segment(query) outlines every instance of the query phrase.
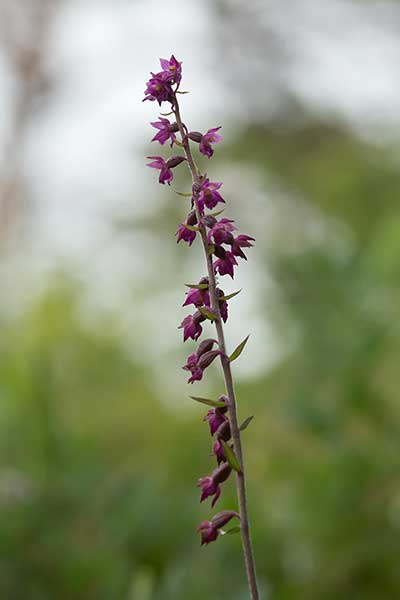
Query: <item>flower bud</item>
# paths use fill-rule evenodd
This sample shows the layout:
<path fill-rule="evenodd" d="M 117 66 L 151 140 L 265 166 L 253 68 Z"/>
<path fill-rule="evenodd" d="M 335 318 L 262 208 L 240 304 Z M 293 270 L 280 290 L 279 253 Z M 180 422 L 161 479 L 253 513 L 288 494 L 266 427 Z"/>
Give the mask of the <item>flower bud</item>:
<path fill-rule="evenodd" d="M 209 366 L 218 355 L 220 355 L 220 351 L 215 350 L 211 350 L 211 351 L 206 352 L 200 357 L 198 362 L 198 366 L 203 370 Z"/>
<path fill-rule="evenodd" d="M 196 353 L 198 358 L 199 358 L 203 355 L 211 350 L 216 342 L 215 341 L 215 340 L 209 338 L 204 340 L 200 343 Z"/>
<path fill-rule="evenodd" d="M 173 168 L 177 166 L 186 160 L 186 158 L 182 156 L 177 155 L 169 158 L 166 162 L 166 164 L 169 169 Z"/>
<path fill-rule="evenodd" d="M 186 220 L 186 224 L 192 226 L 196 225 L 197 221 L 197 218 L 196 213 L 193 209 L 188 215 Z"/>
<path fill-rule="evenodd" d="M 199 144 L 203 136 L 200 132 L 193 131 L 195 132 L 189 132 L 187 135 L 188 138 L 193 141 Z"/>
<path fill-rule="evenodd" d="M 200 311 L 196 311 L 193 316 L 193 321 L 196 325 L 206 320 L 206 318 Z"/>
<path fill-rule="evenodd" d="M 226 441 L 228 441 L 231 437 L 231 431 L 230 424 L 228 420 L 225 420 L 218 428 L 216 432 L 216 437 L 221 440 Z"/>
<path fill-rule="evenodd" d="M 207 227 L 212 228 L 217 222 L 217 221 L 214 216 L 209 215 L 205 215 L 201 220 L 203 224 Z"/>
<path fill-rule="evenodd" d="M 240 519 L 240 518 L 239 514 L 233 511 L 225 510 L 216 514 L 211 520 L 211 524 L 214 529 L 219 529 L 221 528 L 229 522 L 232 518 L 236 518 Z"/>
<path fill-rule="evenodd" d="M 222 483 L 227 480 L 232 470 L 231 466 L 226 462 L 222 464 L 216 469 L 215 469 L 212 475 L 212 478 L 215 483 L 218 484 Z"/>
<path fill-rule="evenodd" d="M 221 259 L 225 259 L 226 257 L 226 251 L 222 246 L 216 245 L 215 248 L 214 253 L 217 257 Z"/>
<path fill-rule="evenodd" d="M 179 127 L 177 123 L 175 122 L 169 125 L 169 131 L 175 133 L 179 131 Z"/>

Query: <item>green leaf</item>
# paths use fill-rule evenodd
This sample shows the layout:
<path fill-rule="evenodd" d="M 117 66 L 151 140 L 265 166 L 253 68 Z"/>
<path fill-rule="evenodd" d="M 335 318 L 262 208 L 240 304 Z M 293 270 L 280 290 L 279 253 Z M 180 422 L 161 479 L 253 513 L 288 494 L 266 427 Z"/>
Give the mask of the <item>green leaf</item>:
<path fill-rule="evenodd" d="M 171 115 L 174 114 L 174 111 L 171 111 L 167 113 L 160 113 L 161 116 L 166 116 L 166 117 Z"/>
<path fill-rule="evenodd" d="M 178 146 L 183 147 L 184 147 L 184 144 L 178 140 L 176 138 L 174 143 Z"/>
<path fill-rule="evenodd" d="M 236 348 L 229 358 L 230 362 L 232 362 L 239 357 L 243 350 L 250 336 L 248 335 Z"/>
<path fill-rule="evenodd" d="M 241 531 L 241 527 L 240 526 L 236 526 L 226 531 L 224 530 L 220 530 L 220 533 L 223 535 L 239 533 Z"/>
<path fill-rule="evenodd" d="M 187 287 L 195 289 L 204 290 L 209 288 L 207 287 L 209 287 L 207 283 L 202 283 L 204 284 L 183 284 Z"/>
<path fill-rule="evenodd" d="M 214 407 L 222 407 L 226 406 L 224 402 L 218 401 L 213 400 L 200 397 L 198 397 L 190 396 L 190 398 L 198 402 Z"/>
<path fill-rule="evenodd" d="M 175 93 L 180 94 L 187 94 L 191 92 L 187 91 L 178 91 Z"/>
<path fill-rule="evenodd" d="M 198 307 L 198 310 L 208 319 L 212 321 L 213 321 L 216 319 L 216 315 L 209 309 L 207 307 L 203 306 L 204 307 Z"/>
<path fill-rule="evenodd" d="M 194 226 L 188 225 L 184 223 L 182 225 L 187 229 L 191 231 L 198 232 L 199 230 L 197 226 Z"/>
<path fill-rule="evenodd" d="M 185 192 L 180 192 L 176 190 L 174 190 L 175 193 L 180 196 L 187 197 L 191 197 L 192 195 L 192 193 L 191 192 L 183 193 Z"/>
<path fill-rule="evenodd" d="M 211 244 L 209 244 L 208 247 L 208 254 L 211 255 L 214 253 L 215 249 L 215 245 Z"/>
<path fill-rule="evenodd" d="M 242 291 L 241 289 L 228 295 L 222 296 L 218 298 L 220 302 L 221 301 L 226 301 L 231 299 L 240 293 Z"/>
<path fill-rule="evenodd" d="M 253 419 L 254 418 L 253 415 L 250 415 L 243 421 L 239 428 L 241 430 L 239 431 L 244 431 L 248 426 Z"/>
<path fill-rule="evenodd" d="M 229 464 L 235 471 L 240 472 L 241 470 L 240 464 L 234 452 L 231 448 L 226 442 L 222 440 L 222 442 L 226 459 Z"/>
<path fill-rule="evenodd" d="M 225 211 L 225 208 L 222 209 L 214 212 L 208 213 L 208 216 L 212 216 L 215 217 L 221 214 Z"/>

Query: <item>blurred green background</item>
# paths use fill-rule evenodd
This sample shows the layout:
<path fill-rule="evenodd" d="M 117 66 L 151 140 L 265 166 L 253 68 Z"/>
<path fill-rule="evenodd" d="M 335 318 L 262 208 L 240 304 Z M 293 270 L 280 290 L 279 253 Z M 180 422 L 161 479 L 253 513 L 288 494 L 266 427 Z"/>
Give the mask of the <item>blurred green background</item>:
<path fill-rule="evenodd" d="M 218 368 L 211 367 L 209 380 L 188 389 L 180 367 L 193 345 L 183 348 L 177 326 L 183 317 L 184 283 L 203 276 L 200 247 L 176 247 L 173 234 L 187 207 L 171 189 L 158 189 L 153 173 L 145 171 L 144 155 L 161 153 L 147 142 L 157 106 L 140 103 L 148 71 L 157 69 L 157 58 L 174 52 L 184 63 L 186 85 L 192 92 L 181 101 L 192 130 L 224 125 L 225 142 L 206 166 L 213 180 L 223 180 L 229 216 L 258 241 L 227 292 L 243 287 L 242 295 L 232 301 L 227 340 L 233 347 L 250 331 L 251 342 L 235 368 L 240 417 L 256 416 L 244 435 L 253 536 L 263 597 L 280 600 L 394 599 L 400 597 L 400 404 L 398 399 L 400 346 L 400 230 L 399 111 L 396 86 L 400 12 L 397 2 L 295 2 L 289 15 L 289 3 L 181 2 L 51 2 L 40 0 L 31 3 L 0 1 L 3 113 L 8 116 L 2 130 L 0 300 L 0 598 L 6 600 L 211 600 L 247 598 L 239 536 L 229 536 L 201 549 L 195 527 L 213 513 L 198 500 L 197 478 L 211 471 L 210 441 L 201 406 L 191 406 L 188 393 L 219 395 L 223 390 Z M 236 508 L 234 482 L 226 484 L 219 509 Z M 178 176 L 177 189 L 189 189 L 184 174 Z M 174 43 L 177 27 L 184 33 Z"/>

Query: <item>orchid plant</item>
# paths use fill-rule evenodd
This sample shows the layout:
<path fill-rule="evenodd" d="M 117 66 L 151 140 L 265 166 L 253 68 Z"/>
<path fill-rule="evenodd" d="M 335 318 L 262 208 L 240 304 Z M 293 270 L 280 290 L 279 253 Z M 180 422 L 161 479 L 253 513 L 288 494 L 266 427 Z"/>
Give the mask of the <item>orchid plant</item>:
<path fill-rule="evenodd" d="M 214 155 L 214 145 L 221 142 L 220 127 L 214 127 L 203 133 L 190 130 L 182 120 L 178 100 L 182 75 L 182 64 L 172 55 L 170 59 L 160 59 L 161 72 L 152 73 L 146 87 L 144 100 L 155 101 L 159 104 L 169 103 L 170 111 L 161 114 L 159 119 L 151 124 L 157 131 L 151 141 L 183 149 L 183 154 L 175 154 L 166 159 L 161 156 L 149 156 L 149 167 L 159 170 L 159 183 L 170 185 L 174 177 L 173 169 L 185 162 L 192 175 L 192 190 L 190 194 L 190 205 L 187 216 L 177 229 L 177 242 L 186 242 L 190 247 L 198 237 L 203 247 L 207 273 L 198 283 L 190 284 L 183 306 L 194 306 L 194 312 L 185 317 L 179 327 L 183 330 L 183 342 L 191 339 L 197 342 L 203 332 L 203 324 L 207 319 L 215 325 L 216 338 L 207 338 L 202 340 L 195 351 L 189 355 L 183 369 L 189 372 L 188 384 L 202 380 L 204 372 L 215 359 L 219 358 L 225 383 L 225 393 L 215 400 L 194 396 L 192 398 L 211 407 L 203 419 L 208 422 L 213 442 L 212 450 L 217 465 L 210 475 L 200 478 L 198 484 L 201 491 L 200 503 L 211 497 L 212 508 L 221 496 L 223 483 L 235 472 L 236 476 L 239 511 L 223 510 L 198 526 L 202 545 L 206 545 L 216 540 L 224 532 L 223 528 L 235 518 L 241 524 L 229 530 L 241 532 L 250 596 L 252 600 L 259 600 L 254 555 L 251 540 L 246 492 L 245 471 L 241 438 L 241 431 L 251 422 L 249 417 L 239 427 L 231 364 L 243 351 L 248 337 L 228 356 L 224 336 L 224 324 L 228 319 L 228 303 L 238 292 L 225 295 L 216 278 L 228 275 L 233 279 L 239 259 L 247 259 L 243 249 L 251 247 L 254 238 L 244 234 L 238 234 L 233 220 L 226 218 L 217 218 L 223 210 L 213 210 L 225 202 L 220 192 L 223 183 L 213 181 L 197 167 L 192 154 L 192 144 L 196 144 L 200 153 L 209 159 Z"/>

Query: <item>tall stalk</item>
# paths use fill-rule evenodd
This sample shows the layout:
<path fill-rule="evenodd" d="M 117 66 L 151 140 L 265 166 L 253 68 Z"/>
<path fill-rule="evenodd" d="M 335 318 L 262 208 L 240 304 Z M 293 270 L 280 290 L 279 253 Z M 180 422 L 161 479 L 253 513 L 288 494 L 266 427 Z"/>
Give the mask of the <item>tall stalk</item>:
<path fill-rule="evenodd" d="M 220 511 L 209 521 L 202 522 L 199 527 L 202 545 L 215 541 L 231 519 L 239 518 L 249 592 L 252 600 L 259 600 L 255 561 L 251 539 L 246 490 L 245 468 L 235 393 L 230 363 L 241 354 L 247 339 L 243 341 L 229 357 L 227 353 L 223 324 L 228 318 L 228 301 L 236 294 L 226 295 L 217 285 L 216 274 L 234 276 L 234 267 L 238 264 L 236 258 L 247 258 L 241 249 L 251 247 L 253 238 L 243 234 L 235 237 L 233 233 L 236 229 L 232 220 L 222 218 L 219 222 L 215 217 L 218 213 L 206 213 L 206 208 L 211 209 L 224 200 L 218 191 L 223 183 L 212 182 L 198 170 L 193 158 L 190 141 L 198 143 L 200 153 L 210 158 L 213 154 L 212 144 L 223 140 L 217 132 L 220 128 L 209 129 L 205 134 L 189 130 L 182 120 L 177 96 L 181 79 L 181 64 L 172 55 L 169 60 L 160 59 L 162 71 L 153 75 L 146 85 L 145 100 L 171 103 L 171 112 L 164 116 L 174 115 L 176 121 L 171 123 L 165 118 L 150 124 L 159 131 L 152 139 L 163 145 L 168 141 L 183 148 L 184 155 L 175 155 L 165 160 L 160 156 L 152 156 L 149 166 L 160 170 L 159 183 L 170 184 L 173 179 L 173 169 L 183 162 L 187 162 L 192 178 L 192 210 L 177 230 L 178 242 L 184 241 L 191 245 L 199 233 L 202 244 L 208 274 L 197 284 L 191 284 L 184 306 L 194 304 L 196 312 L 183 320 L 184 341 L 190 338 L 196 341 L 202 333 L 202 323 L 208 318 L 215 326 L 217 339 L 206 339 L 201 342 L 196 352 L 190 355 L 184 368 L 191 373 L 189 384 L 201 380 L 205 370 L 216 358 L 220 358 L 225 383 L 226 395 L 221 396 L 217 401 L 195 397 L 194 399 L 212 406 L 205 417 L 209 422 L 211 436 L 215 435 L 213 449 L 218 465 L 211 475 L 200 479 L 199 486 L 202 490 L 201 501 L 213 496 L 212 507 L 221 495 L 221 486 L 234 470 L 236 474 L 239 514 L 230 510 Z M 180 135 L 180 143 L 176 138 L 176 134 Z M 219 349 L 214 349 L 216 343 Z"/>

